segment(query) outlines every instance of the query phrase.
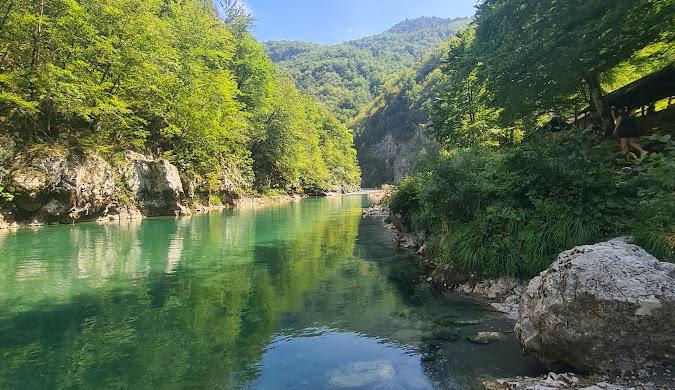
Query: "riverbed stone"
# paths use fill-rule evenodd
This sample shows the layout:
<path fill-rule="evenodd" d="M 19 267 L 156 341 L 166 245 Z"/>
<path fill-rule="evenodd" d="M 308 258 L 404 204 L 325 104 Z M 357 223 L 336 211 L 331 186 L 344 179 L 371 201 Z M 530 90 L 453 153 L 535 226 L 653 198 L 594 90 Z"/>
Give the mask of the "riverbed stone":
<path fill-rule="evenodd" d="M 438 338 L 442 340 L 450 341 L 454 341 L 458 340 L 461 336 L 460 332 L 454 329 L 447 327 L 442 326 L 438 326 L 433 329 L 433 335 Z"/>
<path fill-rule="evenodd" d="M 466 337 L 471 341 L 478 344 L 490 344 L 494 342 L 505 340 L 506 336 L 502 333 L 498 332 L 486 331 L 488 332 L 479 332 L 472 336 Z"/>
<path fill-rule="evenodd" d="M 630 370 L 669 361 L 675 356 L 675 333 L 672 328 L 675 323 L 675 264 L 661 262 L 636 245 L 629 244 L 622 238 L 598 244 L 579 246 L 560 254 L 552 265 L 529 283 L 521 302 L 515 330 L 523 348 L 553 370 L 568 365 L 582 371 L 599 371 Z"/>
<path fill-rule="evenodd" d="M 327 381 L 330 386 L 336 388 L 344 388 L 359 387 L 373 384 L 378 381 L 390 379 L 395 376 L 395 371 L 390 361 L 359 361 L 342 366 L 337 369 L 331 370 L 326 373 Z"/>
<path fill-rule="evenodd" d="M 453 325 L 456 320 L 455 316 L 445 314 L 441 314 L 436 316 L 432 318 L 432 322 L 438 324 L 442 326 L 449 326 Z"/>
<path fill-rule="evenodd" d="M 453 325 L 463 326 L 467 326 L 480 324 L 481 321 L 476 319 L 459 318 L 452 321 Z"/>
<path fill-rule="evenodd" d="M 637 390 L 632 387 L 627 387 L 596 380 L 596 378 L 583 378 L 571 373 L 556 373 L 552 372 L 544 376 L 534 378 L 530 377 L 522 377 L 484 381 L 483 386 L 488 390 L 570 390 L 574 389 L 583 390 Z"/>

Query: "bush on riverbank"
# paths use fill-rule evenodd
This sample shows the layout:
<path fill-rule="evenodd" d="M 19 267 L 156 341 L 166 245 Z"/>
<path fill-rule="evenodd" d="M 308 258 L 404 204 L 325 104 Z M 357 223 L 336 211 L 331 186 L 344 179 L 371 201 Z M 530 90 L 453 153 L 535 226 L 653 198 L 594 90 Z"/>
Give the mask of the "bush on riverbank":
<path fill-rule="evenodd" d="M 559 252 L 581 244 L 595 243 L 622 234 L 632 235 L 637 243 L 662 260 L 673 260 L 675 207 L 673 196 L 674 185 L 671 175 L 675 161 L 673 142 L 667 137 L 653 136 L 656 151 L 648 159 L 629 162 L 616 153 L 615 141 L 597 137 L 593 131 L 578 131 L 552 143 L 535 139 L 507 149 L 465 149 L 442 153 L 428 170 L 402 182 L 391 201 L 391 207 L 413 231 L 426 230 L 429 234 L 429 245 L 437 254 L 439 264 L 447 264 L 488 277 L 506 275 L 530 277 L 545 269 Z"/>

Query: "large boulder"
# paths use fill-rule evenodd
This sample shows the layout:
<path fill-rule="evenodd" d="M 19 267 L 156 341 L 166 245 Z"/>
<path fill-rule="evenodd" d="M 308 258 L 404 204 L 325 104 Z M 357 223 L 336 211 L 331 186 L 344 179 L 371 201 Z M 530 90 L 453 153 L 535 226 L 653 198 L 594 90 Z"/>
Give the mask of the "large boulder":
<path fill-rule="evenodd" d="M 127 187 L 138 201 L 143 214 L 150 216 L 178 214 L 188 215 L 192 213 L 186 204 L 186 198 L 178 169 L 166 160 L 155 160 L 149 157 L 132 152 L 126 152 L 126 166 L 122 168 Z"/>
<path fill-rule="evenodd" d="M 621 238 L 593 245 L 579 246 L 560 254 L 551 266 L 530 282 L 520 304 L 516 333 L 525 350 L 535 356 L 551 369 L 559 369 L 567 365 L 582 371 L 603 371 L 628 370 L 672 360 L 675 354 L 675 264 L 660 262 L 641 248 L 627 243 Z"/>

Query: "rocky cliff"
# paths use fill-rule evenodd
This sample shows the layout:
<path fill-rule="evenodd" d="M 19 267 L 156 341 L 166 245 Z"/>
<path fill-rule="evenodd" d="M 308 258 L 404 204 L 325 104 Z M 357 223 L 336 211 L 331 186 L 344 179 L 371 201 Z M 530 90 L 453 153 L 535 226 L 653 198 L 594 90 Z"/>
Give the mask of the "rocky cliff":
<path fill-rule="evenodd" d="M 360 165 L 362 169 L 362 187 L 375 187 L 384 184 L 396 184 L 412 173 L 415 162 L 421 154 L 437 148 L 437 144 L 426 137 L 420 127 L 415 132 L 411 134 L 395 136 L 389 132 L 372 144 L 364 143 L 356 145 Z"/>
<path fill-rule="evenodd" d="M 124 154 L 124 158 L 112 164 L 97 154 L 84 152 L 77 153 L 55 145 L 34 146 L 28 149 L 19 149 L 10 139 L 2 138 L 0 145 L 0 179 L 5 191 L 13 196 L 13 200 L 2 205 L 0 226 L 69 223 L 80 221 L 132 219 L 144 216 L 189 215 L 196 209 L 200 209 L 195 194 L 200 189 L 195 180 L 181 175 L 178 168 L 165 159 L 159 159 L 129 151 Z M 230 201 L 234 196 L 233 188 L 224 198 Z M 190 189 L 186 195 L 184 184 Z"/>

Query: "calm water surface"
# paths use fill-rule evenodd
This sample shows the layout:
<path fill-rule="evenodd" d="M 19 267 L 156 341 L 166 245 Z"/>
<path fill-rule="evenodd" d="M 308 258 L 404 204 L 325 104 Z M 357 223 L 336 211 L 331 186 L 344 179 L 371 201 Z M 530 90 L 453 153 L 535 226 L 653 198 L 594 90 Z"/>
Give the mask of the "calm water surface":
<path fill-rule="evenodd" d="M 473 389 L 478 377 L 540 374 L 532 360 L 521 356 L 512 333 L 507 340 L 490 345 L 476 345 L 465 338 L 479 331 L 509 331 L 513 325 L 476 303 L 449 294 L 435 296 L 408 254 L 395 251 L 391 232 L 382 228 L 380 220 L 360 218 L 362 209 L 372 203 L 364 194 L 333 198 L 313 199 L 261 208 L 241 208 L 189 218 L 154 219 L 111 225 L 86 224 L 0 232 L 0 389 Z M 452 318 L 479 320 L 479 324 L 467 326 L 450 325 Z M 438 338 L 439 330 L 462 336 L 456 341 Z"/>

